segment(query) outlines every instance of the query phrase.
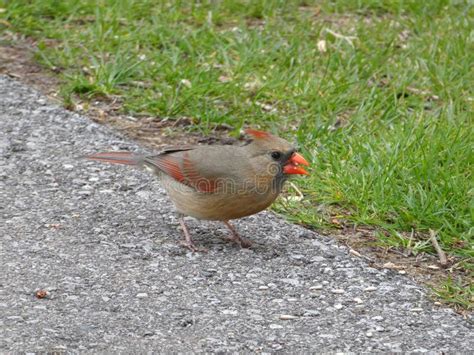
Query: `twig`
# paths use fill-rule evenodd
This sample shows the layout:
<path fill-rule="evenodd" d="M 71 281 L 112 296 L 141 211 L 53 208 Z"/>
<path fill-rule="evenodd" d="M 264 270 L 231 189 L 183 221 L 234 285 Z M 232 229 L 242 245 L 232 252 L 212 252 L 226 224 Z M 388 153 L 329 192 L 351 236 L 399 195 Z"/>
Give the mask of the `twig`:
<path fill-rule="evenodd" d="M 300 191 L 294 183 L 290 181 L 289 183 L 292 188 L 294 189 L 301 199 L 305 198 L 304 197 L 303 193 Z"/>
<path fill-rule="evenodd" d="M 363 255 L 357 251 L 349 247 L 349 253 L 357 257 L 362 258 L 368 261 L 373 262 L 375 261 L 371 258 L 365 255 Z"/>
<path fill-rule="evenodd" d="M 430 236 L 430 240 L 432 244 L 438 255 L 440 264 L 444 266 L 447 265 L 447 258 L 445 253 L 441 248 L 437 240 L 437 236 L 435 231 L 431 229 L 429 230 Z"/>
<path fill-rule="evenodd" d="M 423 90 L 415 88 L 416 87 L 407 86 L 406 89 L 406 91 L 416 95 L 428 96 L 430 98 L 428 99 L 435 100 L 433 101 L 439 100 L 439 96 L 433 94 L 428 90 Z"/>
<path fill-rule="evenodd" d="M 353 40 L 355 40 L 358 38 L 354 36 L 346 36 L 335 32 L 327 28 L 323 29 L 328 33 L 337 38 L 344 40 L 350 44 L 350 46 L 354 48 Z"/>

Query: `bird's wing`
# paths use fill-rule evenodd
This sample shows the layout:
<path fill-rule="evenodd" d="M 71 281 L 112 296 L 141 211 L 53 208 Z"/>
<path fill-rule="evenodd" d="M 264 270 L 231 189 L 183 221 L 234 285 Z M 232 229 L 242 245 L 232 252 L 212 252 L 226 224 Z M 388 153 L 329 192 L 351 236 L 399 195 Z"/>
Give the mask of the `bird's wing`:
<path fill-rule="evenodd" d="M 194 146 L 196 147 L 174 148 L 168 149 L 159 154 L 147 157 L 145 163 L 158 169 L 164 173 L 172 177 L 177 181 L 193 188 L 200 192 L 211 193 L 223 188 L 224 184 L 230 185 L 234 185 L 238 182 L 239 176 L 238 171 L 245 163 L 245 157 L 239 154 L 239 147 L 231 146 Z"/>

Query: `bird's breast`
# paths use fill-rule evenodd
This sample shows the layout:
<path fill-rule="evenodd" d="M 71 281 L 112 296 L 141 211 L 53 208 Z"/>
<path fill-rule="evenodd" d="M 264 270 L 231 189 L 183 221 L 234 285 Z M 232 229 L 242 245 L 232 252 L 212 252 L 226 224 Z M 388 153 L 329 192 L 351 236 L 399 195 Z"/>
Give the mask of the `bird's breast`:
<path fill-rule="evenodd" d="M 193 188 L 178 182 L 164 173 L 161 177 L 162 183 L 174 205 L 180 213 L 200 219 L 209 220 L 227 220 L 240 218 L 257 213 L 265 209 L 271 205 L 279 194 L 279 190 L 271 186 L 264 188 L 260 188 L 240 186 L 228 187 L 215 192 L 210 193 L 198 192 Z"/>

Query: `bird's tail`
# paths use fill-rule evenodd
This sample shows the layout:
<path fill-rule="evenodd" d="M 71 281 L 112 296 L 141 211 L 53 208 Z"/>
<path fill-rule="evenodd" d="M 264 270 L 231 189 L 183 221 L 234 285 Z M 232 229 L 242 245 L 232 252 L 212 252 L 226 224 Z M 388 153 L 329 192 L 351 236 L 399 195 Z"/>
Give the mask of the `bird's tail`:
<path fill-rule="evenodd" d="M 86 156 L 87 159 L 94 160 L 116 164 L 121 164 L 135 166 L 141 166 L 143 163 L 143 157 L 129 152 L 101 152 L 103 153 L 98 153 Z"/>

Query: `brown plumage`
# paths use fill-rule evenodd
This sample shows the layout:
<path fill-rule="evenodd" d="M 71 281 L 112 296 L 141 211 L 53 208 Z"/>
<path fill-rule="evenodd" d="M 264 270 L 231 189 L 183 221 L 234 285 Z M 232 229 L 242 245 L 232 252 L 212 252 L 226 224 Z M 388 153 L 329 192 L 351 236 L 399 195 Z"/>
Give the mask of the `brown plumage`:
<path fill-rule="evenodd" d="M 185 235 L 184 245 L 192 250 L 197 250 L 182 217 L 191 216 L 199 219 L 223 221 L 232 232 L 232 240 L 244 247 L 250 246 L 250 241 L 240 237 L 228 221 L 257 213 L 269 207 L 279 194 L 285 180 L 292 174 L 309 174 L 299 165 L 309 165 L 305 159 L 297 153 L 294 147 L 285 140 L 268 133 L 249 129 L 245 131 L 252 138 L 251 142 L 241 146 L 187 146 L 167 149 L 155 155 L 145 156 L 124 152 L 97 153 L 86 158 L 100 161 L 144 167 L 159 176 L 165 189 L 180 215 L 179 220 Z"/>

